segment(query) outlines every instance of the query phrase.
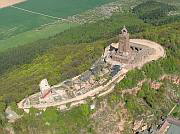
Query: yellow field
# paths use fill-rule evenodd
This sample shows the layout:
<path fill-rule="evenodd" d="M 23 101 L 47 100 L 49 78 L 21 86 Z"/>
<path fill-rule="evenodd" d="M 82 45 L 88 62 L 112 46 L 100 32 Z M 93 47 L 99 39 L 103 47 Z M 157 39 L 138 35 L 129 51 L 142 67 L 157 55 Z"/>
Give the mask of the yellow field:
<path fill-rule="evenodd" d="M 3 8 L 11 6 L 15 4 L 17 4 L 25 1 L 27 0 L 0 0 L 0 8 Z"/>

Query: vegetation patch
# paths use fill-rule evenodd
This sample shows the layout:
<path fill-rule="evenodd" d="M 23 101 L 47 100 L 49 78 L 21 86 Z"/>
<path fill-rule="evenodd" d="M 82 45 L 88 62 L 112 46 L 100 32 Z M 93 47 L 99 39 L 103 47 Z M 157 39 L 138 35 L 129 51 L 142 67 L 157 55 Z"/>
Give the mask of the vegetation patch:
<path fill-rule="evenodd" d="M 133 9 L 133 11 L 139 18 L 144 20 L 146 23 L 150 23 L 156 25 L 160 25 L 165 24 L 176 21 L 176 20 L 180 20 L 180 16 L 178 15 L 174 15 L 176 16 L 169 14 L 171 11 L 175 11 L 178 9 L 174 6 L 170 5 L 159 2 L 158 2 L 151 0 L 146 2 L 145 2 L 137 6 Z"/>

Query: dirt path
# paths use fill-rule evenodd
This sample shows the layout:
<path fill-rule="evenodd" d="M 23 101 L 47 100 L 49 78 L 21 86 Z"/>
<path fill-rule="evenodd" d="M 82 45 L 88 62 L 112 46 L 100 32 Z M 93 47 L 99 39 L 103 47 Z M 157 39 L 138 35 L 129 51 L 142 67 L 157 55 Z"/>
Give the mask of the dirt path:
<path fill-rule="evenodd" d="M 49 15 L 37 12 L 36 12 L 29 10 L 18 7 L 14 6 L 11 6 L 11 7 L 16 9 L 19 10 L 24 11 L 22 12 L 27 12 L 33 14 L 39 15 L 50 18 L 64 21 L 69 21 L 69 20 L 61 18 L 54 16 Z"/>

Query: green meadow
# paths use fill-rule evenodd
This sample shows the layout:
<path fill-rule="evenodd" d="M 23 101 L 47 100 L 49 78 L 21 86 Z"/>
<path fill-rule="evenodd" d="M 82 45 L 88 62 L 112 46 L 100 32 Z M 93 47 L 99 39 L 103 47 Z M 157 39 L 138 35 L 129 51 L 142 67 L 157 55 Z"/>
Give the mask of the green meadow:
<path fill-rule="evenodd" d="M 65 30 L 69 29 L 69 28 L 77 26 L 79 24 L 67 23 L 59 23 L 57 24 L 48 26 L 43 28 L 39 30 L 31 30 L 26 32 L 20 33 L 14 36 L 11 36 L 11 37 L 4 40 L 0 40 L 0 52 L 2 52 L 10 48 L 21 46 L 27 44 L 29 44 L 35 41 L 46 38 L 50 37 L 64 31 Z"/>
<path fill-rule="evenodd" d="M 85 11 L 109 2 L 116 1 L 114 0 L 27 0 L 27 1 L 16 5 L 14 6 L 35 12 L 36 12 L 52 16 L 66 18 L 67 16 L 71 16 Z M 28 12 L 13 8 L 14 7 L 10 7 L 6 8 L 0 9 L 0 35 L 11 35 L 26 31 L 40 26 L 47 23 L 50 23 L 56 20 L 56 19 L 51 18 Z"/>
<path fill-rule="evenodd" d="M 6 8 L 0 9 L 0 52 L 9 49 L 7 48 L 11 48 L 30 43 L 40 39 L 47 38 L 68 29 L 71 27 L 77 26 L 79 24 L 69 23 L 59 23 L 52 25 L 43 27 L 45 26 L 42 25 L 50 24 L 55 22 L 58 20 L 55 18 L 48 17 L 41 15 L 32 13 L 21 10 L 12 7 L 8 7 Z M 81 13 L 87 10 L 110 2 L 115 1 L 116 0 L 27 0 L 27 1 L 16 5 L 14 6 L 21 8 L 31 11 L 48 15 L 60 18 L 66 18 L 73 15 Z M 40 30 L 36 30 L 38 29 L 43 26 Z"/>

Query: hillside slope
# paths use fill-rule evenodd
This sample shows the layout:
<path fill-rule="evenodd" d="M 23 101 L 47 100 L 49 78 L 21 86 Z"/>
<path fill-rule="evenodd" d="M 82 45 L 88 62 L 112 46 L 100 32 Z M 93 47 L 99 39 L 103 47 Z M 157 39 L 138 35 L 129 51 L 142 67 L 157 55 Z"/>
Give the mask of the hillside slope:
<path fill-rule="evenodd" d="M 0 78 L 0 131 L 5 129 L 8 125 L 14 128 L 15 134 L 48 134 L 52 133 L 57 134 L 78 134 L 113 134 L 121 132 L 125 134 L 133 134 L 134 122 L 143 120 L 141 125 L 148 125 L 148 127 L 154 125 L 159 120 L 161 116 L 166 116 L 167 114 L 176 103 L 180 95 L 179 84 L 172 79 L 180 76 L 180 22 L 178 19 L 175 21 L 167 21 L 160 25 L 156 25 L 150 22 L 146 22 L 143 18 L 139 18 L 138 13 L 133 13 L 126 13 L 122 15 L 116 15 L 107 20 L 97 22 L 99 23 L 85 25 L 64 32 L 46 40 L 41 41 L 34 43 L 34 45 L 17 49 L 12 53 L 2 54 L 0 61 L 1 70 L 4 74 Z M 117 84 L 114 92 L 107 96 L 97 99 L 93 102 L 89 100 L 88 104 L 82 105 L 67 112 L 60 112 L 53 108 L 48 108 L 45 112 L 41 112 L 34 109 L 31 109 L 29 114 L 22 113 L 22 111 L 18 109 L 15 102 L 19 102 L 23 98 L 39 90 L 38 85 L 41 79 L 46 78 L 49 80 L 51 85 L 68 78 L 70 78 L 81 73 L 90 67 L 91 64 L 102 54 L 104 47 L 117 40 L 116 36 L 124 25 L 126 25 L 132 35 L 131 38 L 142 38 L 151 40 L 163 45 L 165 48 L 167 53 L 167 57 L 158 61 L 153 62 L 144 66 L 141 70 L 137 69 L 129 72 L 124 80 Z M 25 115 L 14 124 L 8 124 L 4 114 L 5 108 L 10 105 L 17 113 Z M 177 118 L 180 118 L 180 111 L 179 105 L 171 115 Z M 153 88 L 152 83 L 161 83 L 161 86 L 157 90 Z M 90 110 L 90 105 L 95 104 L 95 110 Z M 54 49 L 49 46 L 54 44 Z M 159 18 L 153 18 L 157 22 Z M 7 72 L 4 71 L 8 69 L 11 69 Z"/>

